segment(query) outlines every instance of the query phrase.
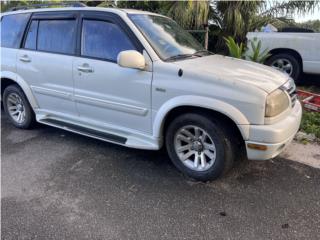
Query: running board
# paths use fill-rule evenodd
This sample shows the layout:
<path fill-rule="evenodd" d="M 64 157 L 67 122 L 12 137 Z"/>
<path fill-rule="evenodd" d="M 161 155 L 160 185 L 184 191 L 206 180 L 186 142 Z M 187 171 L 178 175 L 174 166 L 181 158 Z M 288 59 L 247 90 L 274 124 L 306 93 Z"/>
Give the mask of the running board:
<path fill-rule="evenodd" d="M 117 143 L 120 144 L 124 145 L 126 143 L 127 139 L 127 138 L 96 130 L 84 127 L 70 123 L 62 121 L 55 119 L 42 119 L 38 122 L 48 125 L 63 129 L 69 131 L 83 135 L 95 138 L 109 142 Z"/>

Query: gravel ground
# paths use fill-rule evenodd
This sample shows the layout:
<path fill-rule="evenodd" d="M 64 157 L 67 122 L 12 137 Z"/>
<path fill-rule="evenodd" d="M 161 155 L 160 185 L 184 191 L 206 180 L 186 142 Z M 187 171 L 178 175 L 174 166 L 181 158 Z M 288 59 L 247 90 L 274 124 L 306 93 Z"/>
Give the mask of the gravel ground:
<path fill-rule="evenodd" d="M 2 239 L 139 239 L 255 239 L 319 239 L 320 231 L 320 170 L 285 159 L 286 155 L 269 161 L 245 161 L 238 163 L 226 177 L 211 183 L 201 183 L 188 180 L 176 170 L 163 152 L 140 151 L 110 144 L 41 125 L 32 131 L 14 129 L 2 115 L 1 170 L 1 227 Z"/>

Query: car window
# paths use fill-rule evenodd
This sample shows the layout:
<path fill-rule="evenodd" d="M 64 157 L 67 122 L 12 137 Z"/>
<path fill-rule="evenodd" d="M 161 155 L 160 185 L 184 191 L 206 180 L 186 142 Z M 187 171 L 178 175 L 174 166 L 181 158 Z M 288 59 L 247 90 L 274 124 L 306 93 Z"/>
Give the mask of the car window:
<path fill-rule="evenodd" d="M 166 17 L 146 14 L 130 14 L 129 17 L 138 28 L 143 34 L 152 46 L 162 59 L 168 59 L 175 56 L 188 55 L 193 54 L 200 51 L 205 51 L 204 47 L 188 32 L 183 29 L 174 21 Z"/>
<path fill-rule="evenodd" d="M 37 50 L 51 52 L 55 53 L 74 54 L 75 52 L 75 42 L 76 24 L 76 20 L 42 20 L 39 22 L 38 33 L 37 46 Z"/>
<path fill-rule="evenodd" d="M 30 14 L 15 14 L 11 15 L 3 16 L 1 22 L 1 47 L 18 48 L 20 44 L 24 30 L 27 24 Z"/>
<path fill-rule="evenodd" d="M 33 20 L 31 23 L 31 24 L 28 31 L 27 38 L 26 38 L 24 47 L 27 49 L 36 49 L 37 38 L 38 22 L 37 20 Z"/>
<path fill-rule="evenodd" d="M 108 22 L 104 21 L 90 20 L 84 20 L 82 30 L 82 38 L 81 55 L 85 56 L 104 59 L 114 61 L 116 61 L 118 55 L 121 51 L 128 50 L 135 50 L 135 48 L 126 34 L 115 24 Z"/>

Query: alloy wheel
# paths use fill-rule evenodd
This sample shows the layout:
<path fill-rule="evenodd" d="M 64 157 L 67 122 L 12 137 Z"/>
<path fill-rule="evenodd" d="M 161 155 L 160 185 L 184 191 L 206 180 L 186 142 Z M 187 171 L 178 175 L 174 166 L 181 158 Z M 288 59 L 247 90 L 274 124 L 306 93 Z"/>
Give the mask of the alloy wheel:
<path fill-rule="evenodd" d="M 282 58 L 278 59 L 276 59 L 276 60 L 272 62 L 271 66 L 276 69 L 282 72 L 286 73 L 291 76 L 291 75 L 293 71 L 293 67 L 292 63 L 289 60 Z"/>
<path fill-rule="evenodd" d="M 216 147 L 212 139 L 208 133 L 203 129 L 197 126 L 192 125 L 188 125 L 183 127 L 179 129 L 175 135 L 174 140 L 174 147 L 177 155 L 182 163 L 187 167 L 192 170 L 197 171 L 205 171 L 209 169 L 214 163 L 216 158 Z"/>
<path fill-rule="evenodd" d="M 24 103 L 21 97 L 16 93 L 10 93 L 7 98 L 7 108 L 9 113 L 11 117 L 16 123 L 20 124 L 24 122 L 26 118 L 26 113 Z"/>

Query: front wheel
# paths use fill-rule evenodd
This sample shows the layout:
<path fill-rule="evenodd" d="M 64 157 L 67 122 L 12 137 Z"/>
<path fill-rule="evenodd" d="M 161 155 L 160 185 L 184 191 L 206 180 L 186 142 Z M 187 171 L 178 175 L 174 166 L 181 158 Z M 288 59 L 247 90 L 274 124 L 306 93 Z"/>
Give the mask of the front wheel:
<path fill-rule="evenodd" d="M 233 164 L 234 154 L 233 146 L 229 137 L 222 124 L 217 121 L 211 120 L 209 116 L 191 113 L 182 115 L 176 118 L 169 126 L 166 133 L 166 145 L 168 153 L 173 163 L 181 172 L 194 179 L 202 181 L 214 180 L 231 168 Z"/>

